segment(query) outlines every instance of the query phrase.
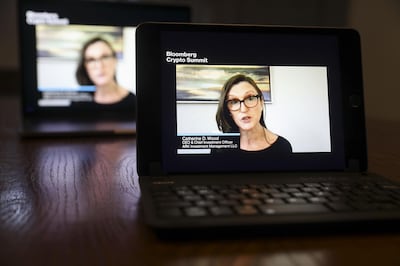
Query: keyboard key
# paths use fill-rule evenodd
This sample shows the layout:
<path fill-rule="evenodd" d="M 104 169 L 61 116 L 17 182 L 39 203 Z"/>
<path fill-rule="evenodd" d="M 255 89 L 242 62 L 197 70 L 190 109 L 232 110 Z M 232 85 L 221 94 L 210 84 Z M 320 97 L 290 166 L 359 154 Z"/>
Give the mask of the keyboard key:
<path fill-rule="evenodd" d="M 305 183 L 304 185 L 307 187 L 319 187 L 322 185 L 318 183 Z"/>
<path fill-rule="evenodd" d="M 208 207 L 213 206 L 216 204 L 212 201 L 206 200 L 198 200 L 200 201 L 196 201 L 195 204 L 200 207 Z"/>
<path fill-rule="evenodd" d="M 227 195 L 228 198 L 236 200 L 246 199 L 247 198 L 246 195 L 238 193 L 234 194 Z"/>
<path fill-rule="evenodd" d="M 269 198 L 268 198 L 264 200 L 266 202 L 264 203 L 273 204 L 285 204 L 285 201 L 281 199 Z"/>
<path fill-rule="evenodd" d="M 244 199 L 241 201 L 243 205 L 260 205 L 261 203 L 261 201 L 256 199 Z"/>
<path fill-rule="evenodd" d="M 202 199 L 203 198 L 199 195 L 187 195 L 182 197 L 184 201 L 198 201 Z"/>
<path fill-rule="evenodd" d="M 327 202 L 327 199 L 322 197 L 312 197 L 307 199 L 309 200 L 309 201 L 313 203 L 320 203 Z"/>
<path fill-rule="evenodd" d="M 208 214 L 205 208 L 201 207 L 188 207 L 184 209 L 187 216 L 193 217 L 206 216 Z"/>
<path fill-rule="evenodd" d="M 292 193 L 293 196 L 297 198 L 306 198 L 311 197 L 311 194 L 310 193 L 302 192 L 295 192 L 297 193 Z"/>
<path fill-rule="evenodd" d="M 214 194 L 214 191 L 210 189 L 204 189 L 206 188 L 198 190 L 197 189 L 197 193 L 201 195 L 209 195 Z"/>
<path fill-rule="evenodd" d="M 238 191 L 241 193 L 250 194 L 254 193 L 258 193 L 258 190 L 253 188 L 243 188 Z"/>
<path fill-rule="evenodd" d="M 220 200 L 224 199 L 224 197 L 220 195 L 212 194 L 208 194 L 210 195 L 204 195 L 204 198 L 208 200 L 214 200 L 212 201 Z"/>
<path fill-rule="evenodd" d="M 264 199 L 269 197 L 269 196 L 263 193 L 252 193 L 247 195 L 251 198 L 258 199 Z"/>
<path fill-rule="evenodd" d="M 232 209 L 226 206 L 213 206 L 215 207 L 210 207 L 209 209 L 212 215 L 217 216 L 223 216 L 232 215 L 234 213 Z"/>
<path fill-rule="evenodd" d="M 297 188 L 283 188 L 282 191 L 286 193 L 296 193 L 301 191 Z"/>
<path fill-rule="evenodd" d="M 233 206 L 238 205 L 238 201 L 229 199 L 224 199 L 226 200 L 222 200 L 218 201 L 218 204 L 222 206 Z"/>
<path fill-rule="evenodd" d="M 305 187 L 301 189 L 303 192 L 319 192 L 320 190 L 318 188 L 312 187 Z"/>
<path fill-rule="evenodd" d="M 281 192 L 277 189 L 273 188 L 264 188 L 259 190 L 261 191 L 259 192 L 266 193 L 277 193 Z"/>
<path fill-rule="evenodd" d="M 297 198 L 293 197 L 295 198 L 290 198 L 286 199 L 287 202 L 292 204 L 307 203 L 307 201 L 303 198 Z"/>
<path fill-rule="evenodd" d="M 274 198 L 288 198 L 291 196 L 287 193 L 273 193 L 270 195 Z"/>
<path fill-rule="evenodd" d="M 328 208 L 321 204 L 281 204 L 279 205 L 267 205 L 259 206 L 259 210 L 260 209 L 262 213 L 269 215 L 289 214 L 308 213 L 323 213 L 331 211 Z"/>
<path fill-rule="evenodd" d="M 300 188 L 304 186 L 305 185 L 301 184 L 295 183 L 297 184 L 287 184 L 286 186 L 290 188 Z"/>
<path fill-rule="evenodd" d="M 254 215 L 258 213 L 258 210 L 254 207 L 250 205 L 242 205 L 244 206 L 239 206 L 235 207 L 236 212 L 240 215 Z"/>

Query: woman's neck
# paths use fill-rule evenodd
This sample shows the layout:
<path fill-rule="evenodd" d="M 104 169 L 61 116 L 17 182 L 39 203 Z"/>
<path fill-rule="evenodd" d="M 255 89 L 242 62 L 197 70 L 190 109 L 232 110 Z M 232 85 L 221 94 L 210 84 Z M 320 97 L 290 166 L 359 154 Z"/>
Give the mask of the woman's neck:
<path fill-rule="evenodd" d="M 101 86 L 97 86 L 96 89 L 94 97 L 95 97 L 95 102 L 103 104 L 112 104 L 117 102 L 124 98 L 129 92 L 121 87 L 115 82 L 111 82 L 111 83 Z"/>
<path fill-rule="evenodd" d="M 272 145 L 273 141 L 274 143 L 277 138 L 278 137 L 276 135 L 265 128 L 260 124 L 257 127 L 251 130 L 247 131 L 241 131 L 240 134 L 240 148 L 244 150 L 253 151 L 262 150 L 267 148 Z"/>

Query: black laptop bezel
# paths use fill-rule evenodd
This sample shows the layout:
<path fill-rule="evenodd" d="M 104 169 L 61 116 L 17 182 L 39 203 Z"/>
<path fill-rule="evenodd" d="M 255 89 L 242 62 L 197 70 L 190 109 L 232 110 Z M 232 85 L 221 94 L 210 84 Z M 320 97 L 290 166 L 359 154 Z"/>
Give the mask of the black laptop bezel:
<path fill-rule="evenodd" d="M 341 95 L 343 104 L 341 108 L 344 133 L 343 137 L 345 158 L 345 167 L 340 170 L 358 172 L 367 171 L 367 160 L 363 92 L 361 61 L 360 36 L 355 30 L 346 28 L 278 27 L 247 25 L 186 24 L 178 23 L 144 23 L 138 27 L 136 34 L 137 64 L 137 89 L 138 102 L 137 139 L 137 165 L 139 176 L 158 175 L 166 174 L 163 168 L 163 150 L 162 121 L 166 119 L 163 115 L 163 99 L 153 95 L 162 95 L 161 86 L 162 79 L 156 78 L 162 75 L 161 65 L 162 55 L 160 49 L 160 36 L 164 31 L 213 32 L 267 32 L 297 34 L 328 35 L 336 36 L 338 42 L 340 69 Z M 173 120 L 170 125 L 174 125 Z"/>

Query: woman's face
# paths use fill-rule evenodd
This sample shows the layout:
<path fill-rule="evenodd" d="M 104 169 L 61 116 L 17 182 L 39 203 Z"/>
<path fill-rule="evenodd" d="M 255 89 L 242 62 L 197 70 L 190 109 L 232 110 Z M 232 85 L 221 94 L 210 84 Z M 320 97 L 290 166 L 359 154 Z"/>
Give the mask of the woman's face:
<path fill-rule="evenodd" d="M 261 103 L 262 99 L 256 99 L 257 103 L 254 107 L 249 108 L 242 102 L 240 103 L 240 107 L 237 111 L 230 110 L 230 112 L 234 121 L 241 131 L 245 131 L 253 129 L 256 126 L 260 124 L 259 122 L 261 117 L 262 109 L 263 107 Z M 249 83 L 245 81 L 243 81 L 233 86 L 232 86 L 227 96 L 227 100 L 237 100 L 242 101 L 250 96 L 257 96 L 258 94 L 257 90 Z"/>
<path fill-rule="evenodd" d="M 88 46 L 86 50 L 84 55 L 85 59 L 85 66 L 89 77 L 96 86 L 103 86 L 108 84 L 114 80 L 116 64 L 116 60 L 110 47 L 102 41 L 98 41 Z"/>

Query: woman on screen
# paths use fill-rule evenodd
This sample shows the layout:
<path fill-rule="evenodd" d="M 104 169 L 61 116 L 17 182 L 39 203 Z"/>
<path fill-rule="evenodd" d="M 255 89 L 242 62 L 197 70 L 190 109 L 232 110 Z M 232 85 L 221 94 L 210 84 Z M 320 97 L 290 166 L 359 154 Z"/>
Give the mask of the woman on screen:
<path fill-rule="evenodd" d="M 135 102 L 135 95 L 117 83 L 116 76 L 117 59 L 115 51 L 109 42 L 102 38 L 96 37 L 86 42 L 83 46 L 80 55 L 80 59 L 76 73 L 77 82 L 81 85 L 95 85 L 96 89 L 94 93 L 94 102 L 101 104 L 105 104 L 109 105 L 114 104 L 120 104 L 124 102 Z"/>
<path fill-rule="evenodd" d="M 227 80 L 222 89 L 216 116 L 217 123 L 219 130 L 225 133 L 240 132 L 240 149 L 247 151 L 264 151 L 270 153 L 276 152 L 278 154 L 290 154 L 292 150 L 291 144 L 284 138 L 270 131 L 266 126 L 264 120 L 264 100 L 262 92 L 253 79 L 242 74 L 238 74 Z"/>

